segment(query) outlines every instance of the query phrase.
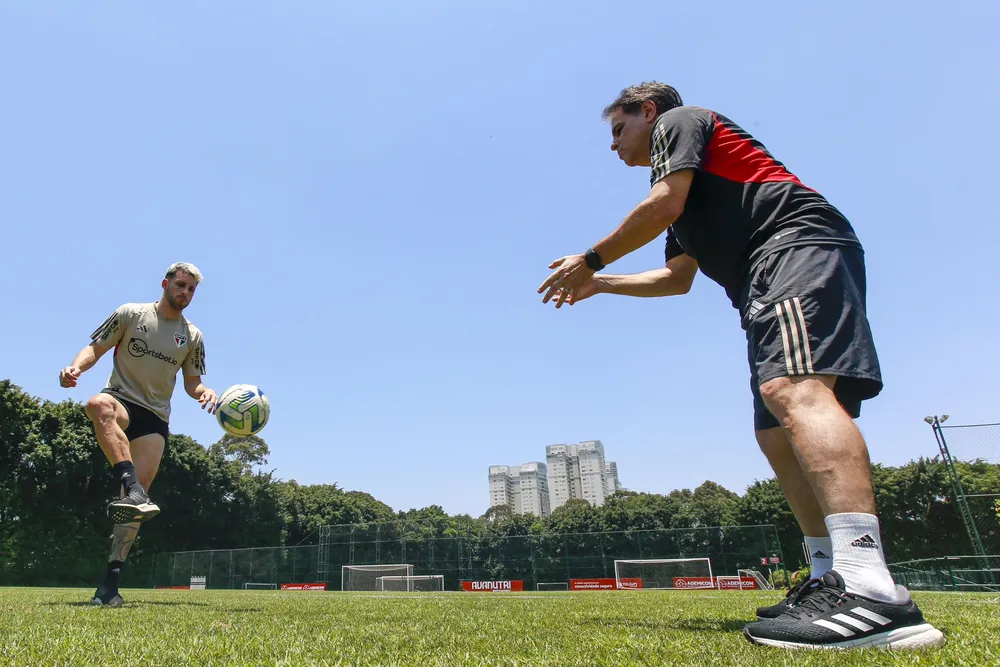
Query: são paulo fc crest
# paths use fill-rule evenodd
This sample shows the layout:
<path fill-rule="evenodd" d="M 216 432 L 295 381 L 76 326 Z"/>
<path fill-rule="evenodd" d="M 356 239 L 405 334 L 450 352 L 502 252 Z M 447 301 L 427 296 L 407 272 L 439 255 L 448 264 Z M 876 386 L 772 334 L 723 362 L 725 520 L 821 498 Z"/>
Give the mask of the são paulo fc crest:
<path fill-rule="evenodd" d="M 183 334 L 174 332 L 174 339 L 177 346 L 179 348 L 183 347 L 187 342 L 187 336 Z"/>

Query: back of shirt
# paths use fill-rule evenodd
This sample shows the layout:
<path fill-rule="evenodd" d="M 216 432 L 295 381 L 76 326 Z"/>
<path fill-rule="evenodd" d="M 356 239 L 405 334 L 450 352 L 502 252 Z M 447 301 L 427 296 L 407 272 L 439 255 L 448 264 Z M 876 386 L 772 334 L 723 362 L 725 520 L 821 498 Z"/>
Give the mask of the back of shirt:
<path fill-rule="evenodd" d="M 651 187 L 671 173 L 683 169 L 695 169 L 684 211 L 668 230 L 665 256 L 668 261 L 679 254 L 688 254 L 698 261 L 700 270 L 723 287 L 735 307 L 740 308 L 739 295 L 752 267 L 774 250 L 793 245 L 818 244 L 861 246 L 852 227 L 844 216 L 819 193 L 803 184 L 757 140 L 725 116 L 700 107 L 684 106 L 664 112 L 655 123 L 650 142 L 651 168 Z"/>
<path fill-rule="evenodd" d="M 177 371 L 182 369 L 185 376 L 205 375 L 205 354 L 202 334 L 199 329 L 182 317 L 175 320 L 164 318 L 156 308 L 156 303 L 129 303 L 121 305 L 91 336 L 92 342 L 106 350 L 114 348 L 112 372 L 106 387 L 107 392 L 147 408 L 165 422 L 169 421 L 171 398 L 175 387 Z"/>

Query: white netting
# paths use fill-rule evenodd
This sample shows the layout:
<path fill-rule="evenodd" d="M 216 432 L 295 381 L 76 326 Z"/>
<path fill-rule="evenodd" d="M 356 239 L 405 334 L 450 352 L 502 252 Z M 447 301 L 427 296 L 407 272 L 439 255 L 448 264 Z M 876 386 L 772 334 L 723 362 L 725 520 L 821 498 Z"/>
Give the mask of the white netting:
<path fill-rule="evenodd" d="M 706 558 L 692 558 L 688 559 L 661 559 L 615 560 L 616 586 L 619 589 L 710 589 L 714 587 L 710 560 Z"/>

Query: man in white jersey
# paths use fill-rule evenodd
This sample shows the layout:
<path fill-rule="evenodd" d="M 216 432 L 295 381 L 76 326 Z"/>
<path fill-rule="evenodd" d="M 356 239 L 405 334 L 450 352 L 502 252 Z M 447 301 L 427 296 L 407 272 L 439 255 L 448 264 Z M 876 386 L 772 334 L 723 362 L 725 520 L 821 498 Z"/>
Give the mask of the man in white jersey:
<path fill-rule="evenodd" d="M 154 517 L 161 511 L 147 494 L 160 463 L 169 429 L 170 404 L 178 370 L 183 370 L 185 391 L 211 413 L 215 411 L 217 394 L 202 383 L 201 377 L 205 372 L 205 349 L 201 331 L 183 316 L 182 312 L 190 303 L 203 276 L 194 265 L 182 262 L 170 265 L 162 282 L 163 293 L 159 301 L 148 303 L 127 303 L 120 306 L 92 333 L 91 340 L 60 373 L 60 386 L 67 388 L 76 386 L 80 375 L 93 366 L 109 350 L 113 349 L 113 368 L 106 387 L 86 403 L 86 413 L 93 423 L 97 439 L 121 484 L 122 496 L 108 503 L 107 514 L 115 522 L 108 569 L 92 600 L 93 604 L 119 606 L 124 603 L 118 592 L 118 577 L 141 523 Z"/>

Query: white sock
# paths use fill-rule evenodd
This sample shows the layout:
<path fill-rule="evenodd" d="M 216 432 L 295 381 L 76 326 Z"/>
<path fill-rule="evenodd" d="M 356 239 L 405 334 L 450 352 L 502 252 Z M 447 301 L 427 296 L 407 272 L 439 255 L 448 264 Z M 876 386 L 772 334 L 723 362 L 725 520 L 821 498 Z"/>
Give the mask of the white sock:
<path fill-rule="evenodd" d="M 825 537 L 813 537 L 805 536 L 804 541 L 811 560 L 811 578 L 817 578 L 821 577 L 832 568 L 833 552 L 832 540 L 829 536 Z"/>
<path fill-rule="evenodd" d="M 878 518 L 874 515 L 861 513 L 842 513 L 827 516 L 825 520 L 833 547 L 833 559 L 832 568 L 844 579 L 847 592 L 885 602 L 896 602 L 906 594 L 904 589 L 898 591 L 885 563 L 881 540 Z"/>

